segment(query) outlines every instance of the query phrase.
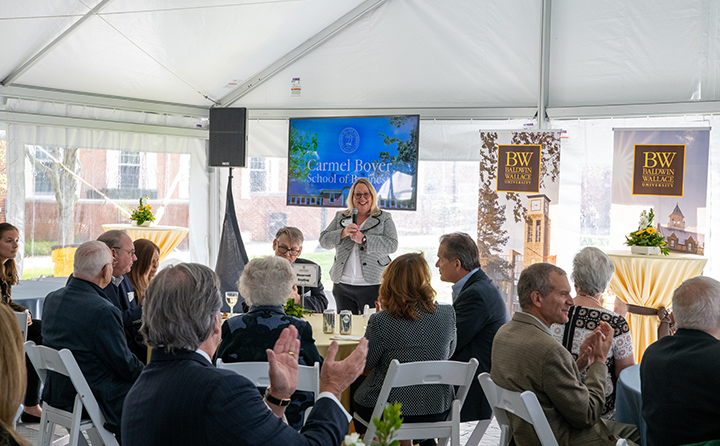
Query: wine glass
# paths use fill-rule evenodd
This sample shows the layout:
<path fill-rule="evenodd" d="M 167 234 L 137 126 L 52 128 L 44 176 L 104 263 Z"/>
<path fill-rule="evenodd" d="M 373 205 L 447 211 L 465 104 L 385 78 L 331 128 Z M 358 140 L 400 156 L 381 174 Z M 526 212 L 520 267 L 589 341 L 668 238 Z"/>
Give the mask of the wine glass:
<path fill-rule="evenodd" d="M 231 317 L 234 313 L 233 312 L 234 307 L 237 303 L 238 301 L 239 293 L 236 291 L 229 291 L 225 293 L 225 298 L 227 303 L 230 307 L 230 313 Z"/>

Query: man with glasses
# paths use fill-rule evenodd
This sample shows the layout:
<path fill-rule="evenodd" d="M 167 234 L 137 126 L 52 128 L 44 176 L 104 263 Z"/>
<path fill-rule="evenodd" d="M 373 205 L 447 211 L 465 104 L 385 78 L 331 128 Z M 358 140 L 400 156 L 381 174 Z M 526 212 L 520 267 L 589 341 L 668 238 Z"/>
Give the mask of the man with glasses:
<path fill-rule="evenodd" d="M 302 246 L 304 241 L 304 237 L 301 231 L 295 227 L 286 226 L 279 229 L 273 242 L 273 248 L 275 255 L 286 259 L 291 263 L 308 264 L 317 266 L 318 274 L 318 285 L 315 287 L 305 287 L 304 308 L 312 311 L 321 313 L 327 308 L 328 302 L 324 292 L 324 288 L 320 280 L 321 272 L 320 266 L 310 260 L 298 258 L 302 251 Z M 293 286 L 293 294 L 288 298 L 294 298 L 295 304 L 299 305 L 301 301 L 301 297 L 298 292 L 297 286 Z"/>
<path fill-rule="evenodd" d="M 142 314 L 142 308 L 134 298 L 134 291 L 130 280 L 127 275 L 130 271 L 133 263 L 136 259 L 133 241 L 123 230 L 110 230 L 100 235 L 97 240 L 106 244 L 112 253 L 113 259 L 113 267 L 111 281 L 103 290 L 111 303 L 121 311 L 123 324 L 130 349 L 141 361 L 146 362 L 147 354 L 147 349 L 142 342 L 139 332 Z"/>

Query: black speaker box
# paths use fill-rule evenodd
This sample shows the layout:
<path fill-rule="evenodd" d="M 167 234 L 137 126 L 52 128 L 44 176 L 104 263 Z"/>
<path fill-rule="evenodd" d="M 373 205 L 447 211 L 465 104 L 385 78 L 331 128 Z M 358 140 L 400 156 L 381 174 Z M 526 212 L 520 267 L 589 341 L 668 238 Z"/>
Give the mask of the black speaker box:
<path fill-rule="evenodd" d="M 211 108 L 209 116 L 209 166 L 220 167 L 245 167 L 247 163 L 246 147 L 247 143 L 247 108 Z"/>

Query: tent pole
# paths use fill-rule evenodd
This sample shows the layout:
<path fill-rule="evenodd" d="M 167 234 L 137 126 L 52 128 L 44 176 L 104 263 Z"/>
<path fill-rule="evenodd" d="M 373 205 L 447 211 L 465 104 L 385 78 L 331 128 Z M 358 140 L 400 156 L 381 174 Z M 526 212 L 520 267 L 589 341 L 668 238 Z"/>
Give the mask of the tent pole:
<path fill-rule="evenodd" d="M 546 111 L 548 99 L 549 81 L 549 69 L 551 26 L 551 18 L 552 0 L 542 0 L 542 16 L 540 42 L 540 61 L 539 84 L 538 105 L 537 120 L 539 129 L 546 129 L 548 124 Z"/>

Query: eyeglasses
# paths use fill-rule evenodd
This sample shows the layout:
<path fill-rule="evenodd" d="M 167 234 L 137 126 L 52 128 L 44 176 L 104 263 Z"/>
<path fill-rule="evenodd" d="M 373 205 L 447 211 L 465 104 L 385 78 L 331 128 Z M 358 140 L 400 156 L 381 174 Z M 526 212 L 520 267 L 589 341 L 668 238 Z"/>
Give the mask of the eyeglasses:
<path fill-rule="evenodd" d="M 355 193 L 354 195 L 355 199 L 359 199 L 363 198 L 368 199 L 372 196 L 371 195 L 370 193 Z"/>
<path fill-rule="evenodd" d="M 282 245 L 278 244 L 277 247 L 278 251 L 280 254 L 284 254 L 288 253 L 292 256 L 297 257 L 300 253 L 300 249 L 294 250 L 296 249 L 291 249 Z"/>
<path fill-rule="evenodd" d="M 127 252 L 130 256 L 132 256 L 136 254 L 136 253 L 135 249 L 127 250 L 129 249 L 124 249 L 120 247 L 113 247 L 113 249 L 114 249 Z"/>

